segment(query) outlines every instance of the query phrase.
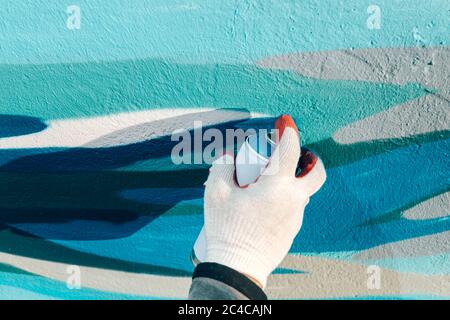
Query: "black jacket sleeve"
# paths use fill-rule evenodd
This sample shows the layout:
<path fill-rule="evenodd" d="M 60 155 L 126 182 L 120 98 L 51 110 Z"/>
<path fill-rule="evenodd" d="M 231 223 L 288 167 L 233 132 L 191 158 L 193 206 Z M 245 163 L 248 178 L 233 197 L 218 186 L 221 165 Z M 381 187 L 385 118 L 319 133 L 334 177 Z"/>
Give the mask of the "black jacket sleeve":
<path fill-rule="evenodd" d="M 200 263 L 194 271 L 192 279 L 193 279 L 189 294 L 189 299 L 194 300 L 267 300 L 267 297 L 261 288 L 246 276 L 226 266 L 215 263 Z"/>

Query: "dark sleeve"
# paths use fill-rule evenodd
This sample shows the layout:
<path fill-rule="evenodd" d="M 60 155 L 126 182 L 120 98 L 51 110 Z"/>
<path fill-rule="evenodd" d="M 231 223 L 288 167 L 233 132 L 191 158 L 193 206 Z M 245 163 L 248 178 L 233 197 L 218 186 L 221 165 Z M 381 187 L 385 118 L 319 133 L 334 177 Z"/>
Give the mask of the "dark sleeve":
<path fill-rule="evenodd" d="M 189 293 L 189 299 L 194 300 L 267 300 L 267 297 L 261 288 L 248 278 L 235 270 L 220 264 L 214 263 L 201 263 L 195 269 L 192 277 L 193 281 Z"/>

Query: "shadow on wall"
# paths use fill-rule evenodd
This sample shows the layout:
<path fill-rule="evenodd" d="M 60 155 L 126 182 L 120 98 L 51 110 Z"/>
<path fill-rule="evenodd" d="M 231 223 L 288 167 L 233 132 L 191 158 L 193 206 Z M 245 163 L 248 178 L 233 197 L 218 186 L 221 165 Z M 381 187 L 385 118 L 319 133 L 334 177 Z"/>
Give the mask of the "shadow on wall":
<path fill-rule="evenodd" d="M 37 118 L 33 117 L 13 115 L 4 115 L 0 114 L 0 138 L 10 137 L 17 136 L 25 135 L 35 133 L 43 130 L 47 128 L 47 125 Z"/>

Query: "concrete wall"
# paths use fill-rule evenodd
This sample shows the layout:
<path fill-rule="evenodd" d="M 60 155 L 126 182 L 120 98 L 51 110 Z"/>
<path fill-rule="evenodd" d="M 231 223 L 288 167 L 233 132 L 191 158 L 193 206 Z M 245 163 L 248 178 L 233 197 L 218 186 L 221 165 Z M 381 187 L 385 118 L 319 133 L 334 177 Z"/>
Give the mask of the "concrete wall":
<path fill-rule="evenodd" d="M 192 270 L 188 255 L 202 224 L 203 184 L 208 172 L 207 165 L 174 166 L 170 158 L 170 133 L 176 128 L 191 128 L 195 119 L 218 128 L 265 127 L 280 113 L 290 113 L 299 124 L 303 143 L 321 155 L 328 170 L 328 181 L 307 208 L 303 227 L 285 261 L 269 280 L 268 293 L 271 298 L 359 298 L 450 297 L 449 149 L 450 66 L 449 2 L 444 0 L 370 1 L 300 0 L 259 1 L 75 0 L 67 2 L 42 0 L 26 1 L 0 0 L 0 298 L 185 298 Z M 81 289 L 69 289 L 77 284 L 78 273 L 81 280 Z"/>

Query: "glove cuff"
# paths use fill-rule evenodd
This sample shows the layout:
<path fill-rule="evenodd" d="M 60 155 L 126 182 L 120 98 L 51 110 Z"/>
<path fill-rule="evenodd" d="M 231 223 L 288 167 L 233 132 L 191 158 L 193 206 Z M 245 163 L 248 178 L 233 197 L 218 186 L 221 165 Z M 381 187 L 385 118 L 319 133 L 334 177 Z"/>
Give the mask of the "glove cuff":
<path fill-rule="evenodd" d="M 249 250 L 242 246 L 237 245 L 235 244 L 231 245 L 209 244 L 205 262 L 212 262 L 222 264 L 239 272 L 255 279 L 265 288 L 268 277 L 273 270 L 272 266 L 273 264 L 265 258 L 263 253 L 256 253 L 255 250 Z"/>

